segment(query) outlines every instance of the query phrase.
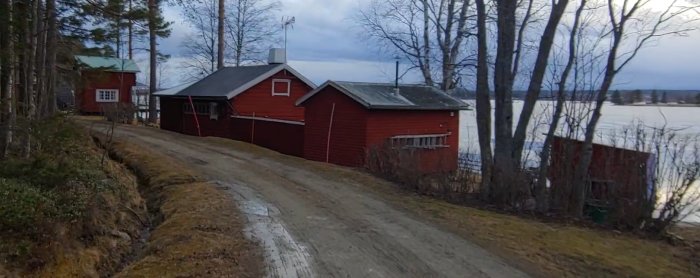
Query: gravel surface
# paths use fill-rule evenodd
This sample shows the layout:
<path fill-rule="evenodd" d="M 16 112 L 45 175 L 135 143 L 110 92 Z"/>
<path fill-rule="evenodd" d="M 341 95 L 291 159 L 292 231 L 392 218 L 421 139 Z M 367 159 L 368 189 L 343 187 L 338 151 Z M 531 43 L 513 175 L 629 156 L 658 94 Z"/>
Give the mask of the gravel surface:
<path fill-rule="evenodd" d="M 247 234 L 260 244 L 265 253 L 268 276 L 273 277 L 525 277 L 524 273 L 506 264 L 503 260 L 471 242 L 447 231 L 401 208 L 390 205 L 375 193 L 366 191 L 356 184 L 360 181 L 324 173 L 306 163 L 288 163 L 294 159 L 278 159 L 279 155 L 271 156 L 241 144 L 228 144 L 220 140 L 193 137 L 146 127 L 120 126 L 115 130 L 115 136 L 166 154 L 185 163 L 234 196 L 240 209 L 248 216 Z M 105 129 L 108 125 L 94 122 L 93 129 Z"/>

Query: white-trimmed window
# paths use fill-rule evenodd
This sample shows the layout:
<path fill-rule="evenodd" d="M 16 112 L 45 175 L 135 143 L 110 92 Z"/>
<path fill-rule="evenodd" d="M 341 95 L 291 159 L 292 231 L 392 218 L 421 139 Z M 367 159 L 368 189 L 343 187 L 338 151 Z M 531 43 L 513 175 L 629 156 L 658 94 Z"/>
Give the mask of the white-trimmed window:
<path fill-rule="evenodd" d="M 420 135 L 407 135 L 395 136 L 390 138 L 392 146 L 402 148 L 432 149 L 450 147 L 447 143 L 447 137 L 451 134 L 442 134 Z"/>
<path fill-rule="evenodd" d="M 290 96 L 291 84 L 291 80 L 285 79 L 273 79 L 272 82 L 272 96 Z"/>
<path fill-rule="evenodd" d="M 96 92 L 96 102 L 118 102 L 119 100 L 119 90 L 115 89 L 97 89 Z"/>

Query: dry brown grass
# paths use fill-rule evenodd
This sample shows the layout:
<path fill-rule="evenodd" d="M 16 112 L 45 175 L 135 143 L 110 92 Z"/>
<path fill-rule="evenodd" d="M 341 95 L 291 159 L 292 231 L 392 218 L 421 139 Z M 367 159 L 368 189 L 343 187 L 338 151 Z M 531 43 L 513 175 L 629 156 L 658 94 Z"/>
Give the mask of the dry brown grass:
<path fill-rule="evenodd" d="M 142 190 L 148 199 L 152 210 L 158 208 L 157 214 L 161 221 L 153 231 L 139 259 L 122 271 L 116 277 L 258 277 L 262 275 L 262 257 L 256 246 L 244 238 L 243 229 L 245 221 L 238 211 L 232 197 L 212 184 L 203 182 L 197 178 L 193 172 L 164 156 L 155 154 L 140 147 L 117 141 L 111 147 L 111 154 L 125 163 L 142 179 Z"/>
<path fill-rule="evenodd" d="M 397 207 L 402 207 L 451 231 L 473 241 L 487 249 L 503 257 L 511 263 L 536 276 L 559 277 L 698 277 L 700 273 L 700 262 L 686 247 L 670 245 L 664 241 L 645 239 L 632 235 L 563 224 L 547 223 L 492 211 L 457 205 L 425 196 L 420 196 L 400 189 L 396 185 L 355 169 L 311 161 L 282 154 L 246 143 L 218 138 L 204 138 L 210 142 L 227 146 L 248 152 L 254 155 L 277 160 L 286 164 L 300 165 L 309 168 L 314 172 L 332 179 L 340 179 L 361 189 L 375 192 Z"/>

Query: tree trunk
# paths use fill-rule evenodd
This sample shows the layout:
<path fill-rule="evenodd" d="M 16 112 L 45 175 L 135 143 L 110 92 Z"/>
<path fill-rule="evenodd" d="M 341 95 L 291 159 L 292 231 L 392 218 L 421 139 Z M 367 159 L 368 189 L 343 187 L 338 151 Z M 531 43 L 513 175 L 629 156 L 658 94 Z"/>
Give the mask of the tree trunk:
<path fill-rule="evenodd" d="M 478 50 L 476 96 L 476 112 L 478 135 L 480 151 L 481 177 L 481 183 L 480 192 L 483 199 L 487 199 L 490 194 L 492 164 L 491 135 L 491 108 L 489 83 L 488 48 L 487 44 L 486 21 L 487 14 L 484 0 L 476 0 L 477 12 L 477 29 Z"/>
<path fill-rule="evenodd" d="M 39 119 L 43 118 L 46 113 L 45 105 L 46 103 L 46 98 L 44 85 L 45 85 L 46 39 L 46 24 L 44 16 L 46 12 L 42 12 L 42 0 L 36 0 L 36 10 L 35 15 L 36 35 L 37 37 L 35 50 L 35 74 L 36 78 L 35 91 L 35 102 L 36 112 L 34 116 Z"/>
<path fill-rule="evenodd" d="M 225 0 L 219 0 L 218 5 L 218 24 L 217 41 L 218 45 L 217 50 L 217 69 L 220 69 L 224 67 L 224 46 L 225 48 L 224 40 L 224 36 L 225 4 Z"/>
<path fill-rule="evenodd" d="M 567 81 L 576 59 L 576 38 L 580 22 L 581 15 L 586 5 L 586 0 L 582 0 L 580 5 L 577 9 L 575 16 L 573 25 L 569 35 L 569 52 L 566 65 L 560 77 L 557 94 L 557 99 L 554 112 L 552 116 L 552 120 L 545 138 L 540 156 L 540 165 L 537 182 L 535 189 L 535 197 L 538 211 L 543 212 L 549 208 L 546 185 L 552 142 L 562 114 L 566 97 L 566 89 Z"/>
<path fill-rule="evenodd" d="M 12 28 L 11 21 L 12 0 L 0 0 L 0 105 L 0 159 L 4 158 L 8 153 L 12 137 L 12 117 L 12 91 L 11 78 L 13 74 L 13 63 Z"/>
<path fill-rule="evenodd" d="M 501 0 L 497 2 L 497 21 L 498 31 L 497 38 L 498 46 L 494 70 L 495 102 L 495 143 L 493 175 L 493 183 L 491 197 L 496 203 L 504 205 L 510 203 L 513 197 L 513 192 L 517 168 L 511 157 L 512 143 L 512 88 L 513 80 L 512 71 L 515 42 L 515 29 L 517 1 Z"/>
<path fill-rule="evenodd" d="M 421 69 L 426 85 L 433 86 L 434 82 L 432 78 L 432 75 L 430 67 L 430 57 L 431 53 L 430 40 L 430 34 L 431 34 L 429 26 L 430 26 L 429 5 L 428 0 L 421 0 L 423 7 L 423 46 L 423 58 L 418 60 L 422 60 L 420 64 L 422 65 Z"/>
<path fill-rule="evenodd" d="M 624 9 L 622 12 L 622 18 L 616 23 L 612 9 L 610 7 L 610 18 L 612 26 L 612 44 L 608 53 L 607 62 L 603 79 L 596 100 L 596 105 L 589 121 L 586 127 L 581 157 L 574 171 L 574 178 L 572 204 L 569 208 L 569 213 L 574 216 L 578 217 L 582 217 L 585 202 L 588 178 L 588 171 L 592 157 L 592 146 L 596 128 L 602 114 L 601 111 L 610 88 L 618 71 L 616 64 L 617 54 L 620 46 L 624 37 L 624 32 L 625 23 L 638 7 L 636 2 L 635 5 L 626 15 Z M 644 42 L 643 40 L 638 47 L 640 47 Z M 608 5 L 612 6 L 610 1 Z"/>
<path fill-rule="evenodd" d="M 46 0 L 46 11 L 48 24 L 47 37 L 47 41 L 46 60 L 47 58 L 46 66 L 47 76 L 45 89 L 46 99 L 46 112 L 49 117 L 55 115 L 57 109 L 56 100 L 56 86 L 55 86 L 57 74 L 56 67 L 56 58 L 57 38 L 57 24 L 56 5 L 55 0 Z"/>
<path fill-rule="evenodd" d="M 550 54 L 559 23 L 568 5 L 569 0 L 559 0 L 552 8 L 549 18 L 540 42 L 534 68 L 530 80 L 528 89 L 513 139 L 513 152 L 514 162 L 519 164 L 522 156 L 522 152 L 527 135 L 527 129 L 535 107 L 541 92 L 542 83 L 548 67 Z"/>
<path fill-rule="evenodd" d="M 127 24 L 128 48 L 128 59 L 133 60 L 133 18 L 132 20 L 133 14 L 133 0 L 129 0 L 128 2 L 129 16 Z"/>
<path fill-rule="evenodd" d="M 156 22 L 158 18 L 158 6 L 155 0 L 148 0 L 148 11 L 149 15 L 148 19 L 149 37 L 149 51 L 150 49 L 149 61 L 149 123 L 156 123 L 157 119 L 156 98 L 154 94 L 157 89 L 157 82 L 156 78 L 157 68 L 157 37 L 156 30 L 157 26 Z"/>

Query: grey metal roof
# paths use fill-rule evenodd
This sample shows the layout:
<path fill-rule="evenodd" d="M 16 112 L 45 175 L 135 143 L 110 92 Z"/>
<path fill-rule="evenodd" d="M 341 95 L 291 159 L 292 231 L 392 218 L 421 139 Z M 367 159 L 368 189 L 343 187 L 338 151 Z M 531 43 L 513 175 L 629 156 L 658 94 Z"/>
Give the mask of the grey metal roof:
<path fill-rule="evenodd" d="M 172 95 L 175 96 L 209 97 L 225 97 L 230 99 L 277 73 L 282 70 L 286 70 L 298 78 L 312 88 L 316 88 L 315 84 L 286 64 L 272 64 L 268 65 L 231 67 L 226 67 L 218 70 L 206 77 Z"/>
<path fill-rule="evenodd" d="M 89 68 L 113 72 L 140 72 L 139 68 L 133 60 L 125 59 L 121 59 L 112 57 L 88 56 L 76 55 L 75 58 L 78 63 Z"/>
<path fill-rule="evenodd" d="M 176 94 L 195 83 L 196 82 L 188 82 L 190 83 L 186 83 L 169 88 L 154 92 L 154 95 L 159 96 L 171 96 Z"/>
<path fill-rule="evenodd" d="M 418 110 L 465 110 L 469 109 L 469 105 L 460 100 L 450 96 L 444 92 L 431 86 L 399 84 L 399 91 L 396 95 L 395 85 L 390 83 L 366 83 L 358 82 L 328 81 L 297 101 L 298 106 L 307 100 L 327 86 L 332 86 L 369 109 L 395 109 Z"/>

